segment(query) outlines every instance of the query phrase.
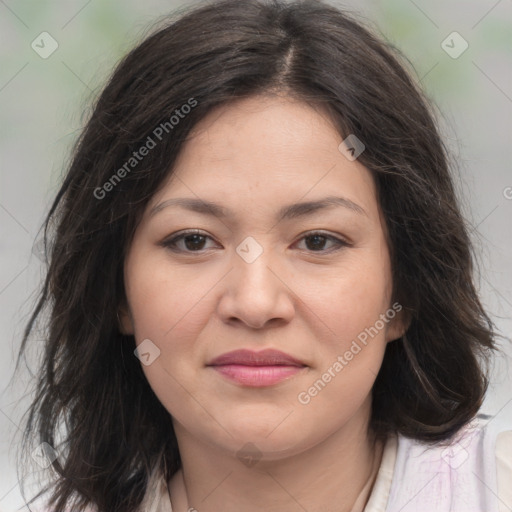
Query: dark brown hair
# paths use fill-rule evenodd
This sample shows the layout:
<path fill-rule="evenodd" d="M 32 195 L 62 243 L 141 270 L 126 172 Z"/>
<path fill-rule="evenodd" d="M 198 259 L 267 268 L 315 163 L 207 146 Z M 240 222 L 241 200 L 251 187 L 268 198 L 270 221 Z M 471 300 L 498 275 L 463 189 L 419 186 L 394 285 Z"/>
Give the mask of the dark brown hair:
<path fill-rule="evenodd" d="M 135 512 L 144 496 L 151 470 L 158 466 L 168 480 L 180 468 L 180 458 L 170 416 L 148 385 L 139 360 L 134 356 L 135 340 L 119 332 L 116 312 L 124 302 L 123 261 L 142 211 L 168 176 L 190 129 L 215 107 L 252 95 L 278 91 L 325 110 L 343 138 L 354 133 L 367 147 L 358 159 L 373 175 L 389 235 L 393 277 L 393 300 L 401 303 L 411 322 L 404 337 L 388 345 L 373 391 L 371 427 L 381 439 L 394 432 L 430 443 L 446 441 L 479 412 L 488 383 L 485 367 L 495 346 L 493 325 L 479 301 L 473 279 L 473 250 L 450 175 L 448 154 L 438 132 L 431 107 L 406 70 L 398 52 L 381 41 L 355 17 L 319 1 L 290 2 L 255 0 L 229 0 L 196 6 L 156 30 L 122 60 L 102 92 L 76 145 L 67 174 L 45 221 L 49 267 L 40 297 L 24 334 L 17 365 L 38 320 L 44 321 L 45 343 L 34 400 L 28 412 L 24 442 L 28 454 L 31 445 L 47 442 L 62 454 L 52 465 L 55 478 L 51 500 L 53 511 L 62 512 L 71 502 L 75 511 L 89 504 L 101 511 Z M 163 122 L 167 128 L 157 146 L 125 173 L 117 173 Z M 168 121 L 178 108 L 196 102 L 176 123 Z"/>

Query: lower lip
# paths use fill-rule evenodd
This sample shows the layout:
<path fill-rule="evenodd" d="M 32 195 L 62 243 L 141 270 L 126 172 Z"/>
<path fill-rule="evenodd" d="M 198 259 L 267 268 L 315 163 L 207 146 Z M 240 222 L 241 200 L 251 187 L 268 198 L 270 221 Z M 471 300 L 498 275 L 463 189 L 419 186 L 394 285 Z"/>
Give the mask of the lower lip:
<path fill-rule="evenodd" d="M 217 371 L 225 377 L 242 385 L 254 387 L 260 387 L 273 385 L 289 378 L 303 370 L 306 367 L 278 365 L 280 366 L 252 366 L 234 364 L 230 365 L 211 366 Z"/>

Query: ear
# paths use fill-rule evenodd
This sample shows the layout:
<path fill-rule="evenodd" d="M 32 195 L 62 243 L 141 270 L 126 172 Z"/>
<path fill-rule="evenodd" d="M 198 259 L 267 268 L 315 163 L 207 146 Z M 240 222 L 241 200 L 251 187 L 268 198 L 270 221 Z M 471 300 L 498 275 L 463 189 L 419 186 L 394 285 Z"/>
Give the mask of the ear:
<path fill-rule="evenodd" d="M 395 302 L 390 309 L 396 313 L 394 317 L 390 319 L 386 332 L 386 342 L 388 343 L 396 340 L 400 338 L 405 334 L 409 327 L 411 323 L 412 319 L 411 315 L 407 313 L 401 305 Z"/>
<path fill-rule="evenodd" d="M 125 335 L 134 335 L 134 330 L 132 316 L 128 306 L 125 302 L 118 309 L 117 317 L 118 321 L 118 327 L 121 333 Z"/>

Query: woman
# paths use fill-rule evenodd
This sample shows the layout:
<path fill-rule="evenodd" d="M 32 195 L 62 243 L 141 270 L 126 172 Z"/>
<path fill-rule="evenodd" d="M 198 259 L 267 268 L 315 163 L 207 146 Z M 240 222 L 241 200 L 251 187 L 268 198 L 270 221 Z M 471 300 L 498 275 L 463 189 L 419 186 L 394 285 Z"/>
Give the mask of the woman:
<path fill-rule="evenodd" d="M 198 6 L 147 38 L 120 63 L 100 97 L 74 153 L 73 161 L 46 221 L 50 243 L 48 272 L 42 295 L 25 334 L 20 357 L 36 319 L 49 307 L 48 334 L 38 388 L 27 423 L 27 445 L 34 431 L 55 476 L 49 503 L 52 511 L 74 510 L 199 512 L 327 510 L 349 512 L 453 510 L 500 512 L 512 506 L 506 483 L 512 476 L 512 431 L 498 419 L 478 415 L 488 384 L 486 364 L 496 346 L 492 322 L 482 307 L 473 282 L 472 249 L 451 180 L 446 153 L 427 102 L 391 50 L 346 13 L 320 2 L 227 1 Z"/>

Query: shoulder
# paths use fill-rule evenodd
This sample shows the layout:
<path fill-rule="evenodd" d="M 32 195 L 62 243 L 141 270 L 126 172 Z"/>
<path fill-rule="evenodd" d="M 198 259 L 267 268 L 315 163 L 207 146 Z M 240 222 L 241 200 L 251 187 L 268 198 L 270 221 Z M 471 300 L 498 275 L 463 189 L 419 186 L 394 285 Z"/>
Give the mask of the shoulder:
<path fill-rule="evenodd" d="M 507 503 L 502 481 L 511 481 L 512 461 L 512 447 L 510 427 L 497 418 L 480 414 L 471 422 L 454 435 L 449 441 L 432 445 L 398 435 L 398 445 L 393 482 L 389 498 L 387 511 L 417 512 L 463 510 L 467 512 L 501 512 L 501 503 Z"/>
<path fill-rule="evenodd" d="M 497 469 L 497 484 L 499 497 L 504 506 L 503 510 L 512 510 L 512 488 L 510 484 L 512 481 L 512 430 L 502 431 L 497 435 L 495 452 Z"/>
<path fill-rule="evenodd" d="M 54 512 L 54 510 L 46 501 L 37 505 L 31 504 L 29 508 L 28 504 L 23 510 L 29 510 L 32 512 Z M 96 507 L 88 506 L 81 512 L 98 512 Z M 66 510 L 66 512 L 77 512 L 69 506 Z"/>
<path fill-rule="evenodd" d="M 30 511 L 33 512 L 53 512 L 53 509 L 47 506 L 42 506 L 38 508 L 34 508 L 34 506 L 31 506 Z M 83 512 L 97 512 L 97 510 L 96 509 L 91 507 L 87 507 Z M 74 512 L 71 508 L 67 508 L 69 509 L 66 509 L 66 512 Z"/>

